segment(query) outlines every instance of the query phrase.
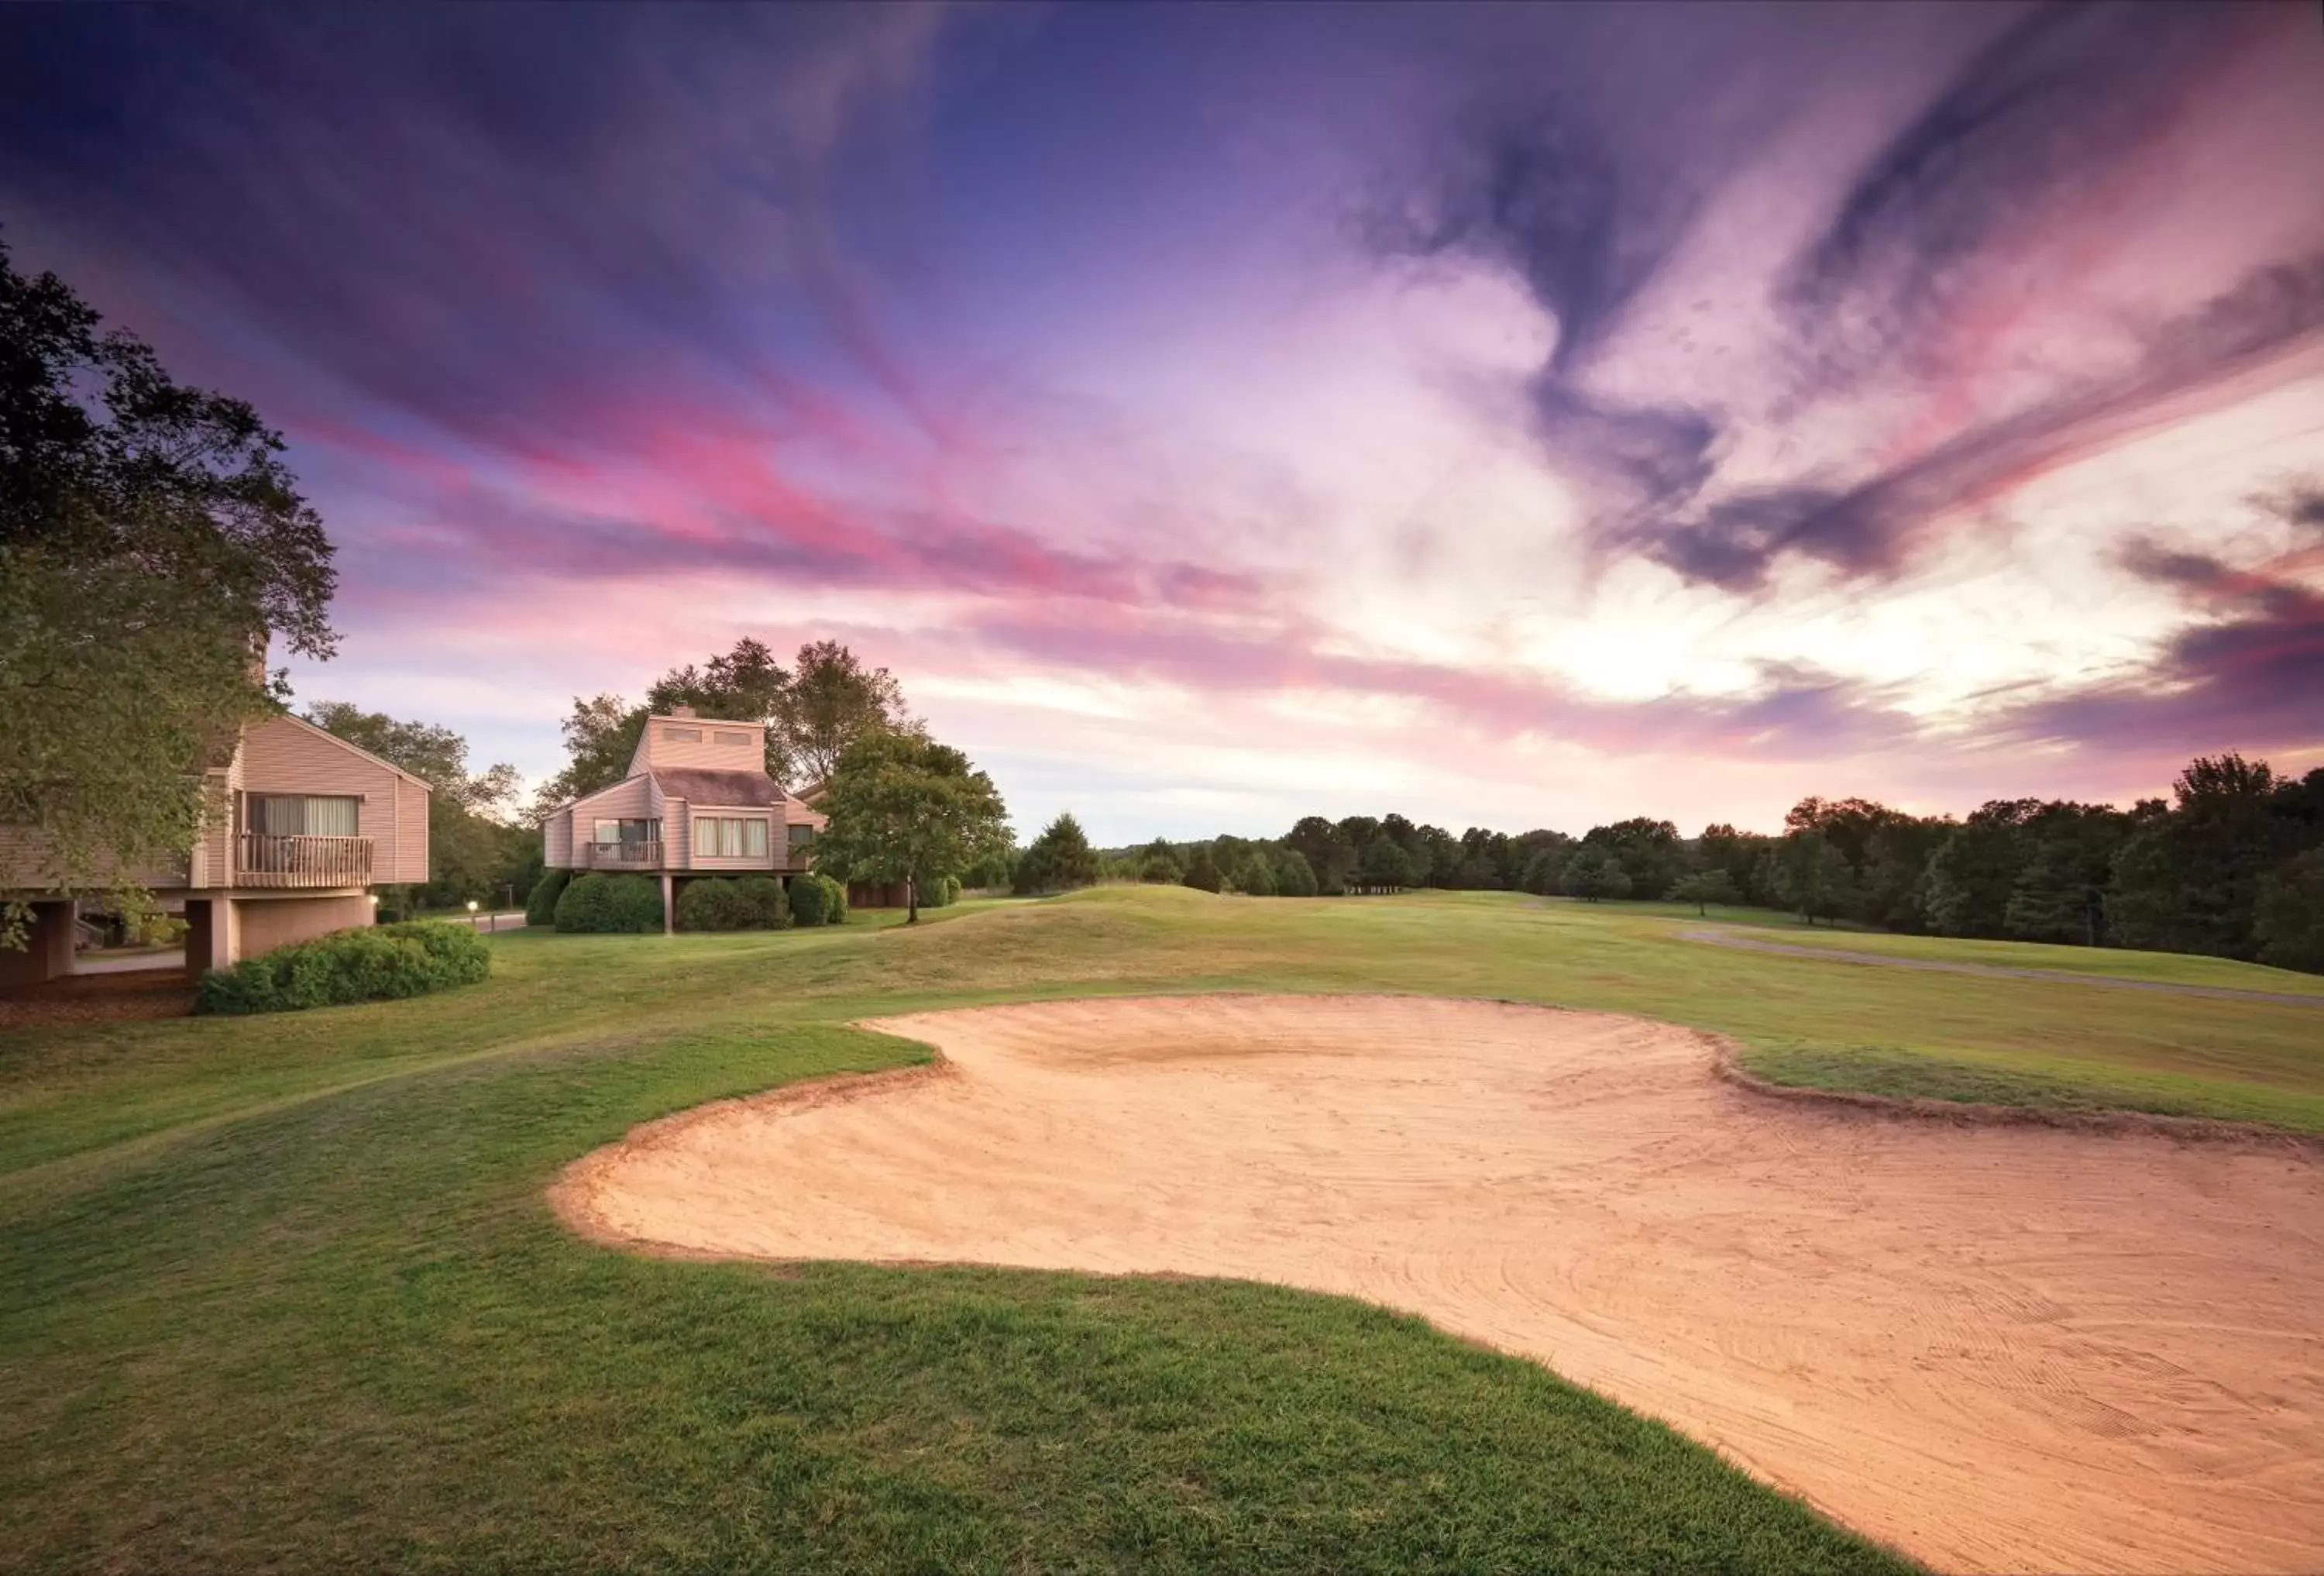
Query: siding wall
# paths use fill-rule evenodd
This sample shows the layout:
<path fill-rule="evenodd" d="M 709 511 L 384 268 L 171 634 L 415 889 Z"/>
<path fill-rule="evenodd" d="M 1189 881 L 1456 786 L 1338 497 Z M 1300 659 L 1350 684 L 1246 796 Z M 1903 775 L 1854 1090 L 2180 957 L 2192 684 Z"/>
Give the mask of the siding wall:
<path fill-rule="evenodd" d="M 544 862 L 548 868 L 572 869 L 573 840 L 572 836 L 573 816 L 570 809 L 555 812 L 543 823 Z"/>
<path fill-rule="evenodd" d="M 694 720 L 650 720 L 631 769 L 634 772 L 655 767 L 698 768 L 736 770 L 764 770 L 765 763 L 763 724 Z M 699 731 L 699 742 L 680 742 L 669 737 L 671 729 Z M 721 733 L 742 735 L 746 742 L 723 745 L 716 741 Z"/>
<path fill-rule="evenodd" d="M 691 809 L 687 800 L 677 797 L 665 797 L 663 814 L 666 868 L 674 871 L 690 869 L 691 843 Z"/>
<path fill-rule="evenodd" d="M 581 843 L 592 840 L 595 819 L 650 818 L 656 813 L 651 779 L 635 776 L 576 802 L 570 812 L 573 836 Z"/>
<path fill-rule="evenodd" d="M 374 913 L 366 896 L 345 897 L 289 898 L 235 900 L 238 921 L 240 957 L 255 957 L 286 944 L 307 940 L 341 929 L 373 925 Z"/>
<path fill-rule="evenodd" d="M 688 807 L 689 862 L 684 868 L 712 872 L 770 871 L 783 868 L 780 862 L 783 849 L 781 816 L 779 811 L 762 806 L 723 808 L 706 805 Z M 768 853 L 762 856 L 703 854 L 691 850 L 692 818 L 696 816 L 724 818 L 762 819 L 770 823 Z"/>
<path fill-rule="evenodd" d="M 374 880 L 378 882 L 415 882 L 428 880 L 429 858 L 426 790 L 389 768 L 374 761 L 318 730 L 287 717 L 277 717 L 246 728 L 238 761 L 241 791 L 247 794 L 284 793 L 359 796 L 358 834 L 372 839 Z M 229 851 L 220 848 L 224 862 L 212 867 L 214 872 L 231 869 Z"/>

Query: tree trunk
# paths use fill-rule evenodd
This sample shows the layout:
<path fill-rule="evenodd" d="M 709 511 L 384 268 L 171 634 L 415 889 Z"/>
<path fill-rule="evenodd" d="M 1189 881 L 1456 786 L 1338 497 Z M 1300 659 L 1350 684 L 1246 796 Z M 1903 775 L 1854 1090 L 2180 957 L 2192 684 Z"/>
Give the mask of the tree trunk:
<path fill-rule="evenodd" d="M 918 923 L 918 888 L 917 881 L 908 878 L 906 880 L 908 905 L 908 925 Z"/>

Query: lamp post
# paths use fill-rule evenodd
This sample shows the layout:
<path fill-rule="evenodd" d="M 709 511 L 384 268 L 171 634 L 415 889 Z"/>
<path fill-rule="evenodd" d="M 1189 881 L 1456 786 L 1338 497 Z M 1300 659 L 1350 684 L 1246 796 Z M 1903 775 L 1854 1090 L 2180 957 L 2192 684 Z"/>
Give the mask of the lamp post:
<path fill-rule="evenodd" d="M 379 896 L 375 894 L 367 894 L 367 902 L 370 912 L 371 922 L 376 926 L 377 920 L 377 911 L 380 902 Z"/>
<path fill-rule="evenodd" d="M 474 927 L 478 904 L 476 900 L 471 899 L 466 902 L 466 908 L 471 920 L 472 931 Z"/>

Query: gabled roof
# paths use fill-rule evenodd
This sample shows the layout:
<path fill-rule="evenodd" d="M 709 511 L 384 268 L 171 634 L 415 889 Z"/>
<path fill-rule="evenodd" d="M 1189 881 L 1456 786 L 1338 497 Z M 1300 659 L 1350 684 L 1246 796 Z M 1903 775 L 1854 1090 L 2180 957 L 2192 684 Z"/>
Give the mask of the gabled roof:
<path fill-rule="evenodd" d="M 773 807 L 784 806 L 788 798 L 779 785 L 765 771 L 660 767 L 649 772 L 666 797 L 683 798 L 690 804 L 713 806 Z"/>
<path fill-rule="evenodd" d="M 285 712 L 276 720 L 288 722 L 341 749 L 383 769 L 432 794 L 435 790 L 434 785 L 424 779 L 300 716 Z"/>

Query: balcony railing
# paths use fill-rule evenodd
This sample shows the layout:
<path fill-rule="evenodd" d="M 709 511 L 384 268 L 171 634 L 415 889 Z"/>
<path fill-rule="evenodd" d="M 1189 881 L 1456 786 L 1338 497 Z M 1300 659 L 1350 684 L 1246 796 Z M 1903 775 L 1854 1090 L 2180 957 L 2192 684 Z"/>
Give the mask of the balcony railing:
<path fill-rule="evenodd" d="M 245 833 L 236 838 L 236 886 L 283 888 L 327 888 L 368 886 L 373 879 L 373 839 L 360 836 L 288 835 Z"/>
<path fill-rule="evenodd" d="M 639 871 L 661 868 L 664 857 L 664 843 L 659 840 L 612 843 L 582 843 L 577 845 L 579 868 Z"/>

